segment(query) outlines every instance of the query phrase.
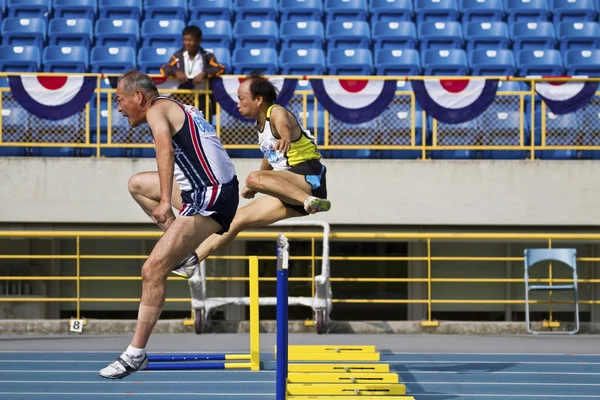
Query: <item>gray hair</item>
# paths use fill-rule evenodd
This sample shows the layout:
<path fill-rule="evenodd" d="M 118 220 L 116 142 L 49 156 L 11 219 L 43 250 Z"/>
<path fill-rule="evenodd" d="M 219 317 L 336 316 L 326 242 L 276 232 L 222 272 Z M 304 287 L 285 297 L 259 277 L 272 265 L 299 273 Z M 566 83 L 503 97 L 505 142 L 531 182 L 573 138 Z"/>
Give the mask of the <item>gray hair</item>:
<path fill-rule="evenodd" d="M 158 91 L 152 79 L 148 75 L 143 73 L 136 69 L 130 69 L 123 73 L 118 79 L 117 84 L 123 80 L 123 88 L 125 92 L 130 93 L 135 90 L 139 90 L 143 95 L 146 99 L 153 96 L 158 96 Z"/>

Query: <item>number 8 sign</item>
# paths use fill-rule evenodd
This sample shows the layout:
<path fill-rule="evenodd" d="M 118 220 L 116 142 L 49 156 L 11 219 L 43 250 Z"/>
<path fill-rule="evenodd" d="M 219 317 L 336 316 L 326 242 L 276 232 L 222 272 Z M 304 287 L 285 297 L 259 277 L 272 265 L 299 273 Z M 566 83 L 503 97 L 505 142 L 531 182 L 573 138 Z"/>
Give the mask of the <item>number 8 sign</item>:
<path fill-rule="evenodd" d="M 69 322 L 70 330 L 71 332 L 82 333 L 83 331 L 83 329 L 84 321 L 79 319 L 71 319 Z"/>

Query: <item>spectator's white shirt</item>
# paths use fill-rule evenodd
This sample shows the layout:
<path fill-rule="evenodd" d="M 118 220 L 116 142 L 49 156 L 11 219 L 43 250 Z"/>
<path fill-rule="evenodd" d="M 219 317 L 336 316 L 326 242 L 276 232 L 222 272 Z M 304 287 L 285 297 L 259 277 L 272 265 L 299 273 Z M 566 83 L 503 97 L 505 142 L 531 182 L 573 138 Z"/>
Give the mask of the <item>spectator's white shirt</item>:
<path fill-rule="evenodd" d="M 190 79 L 192 79 L 203 71 L 203 60 L 202 55 L 198 51 L 194 59 L 190 59 L 188 51 L 184 51 L 183 55 L 184 61 L 184 69 L 186 76 Z M 204 89 L 206 84 L 205 80 L 202 84 L 195 84 L 195 89 Z"/>

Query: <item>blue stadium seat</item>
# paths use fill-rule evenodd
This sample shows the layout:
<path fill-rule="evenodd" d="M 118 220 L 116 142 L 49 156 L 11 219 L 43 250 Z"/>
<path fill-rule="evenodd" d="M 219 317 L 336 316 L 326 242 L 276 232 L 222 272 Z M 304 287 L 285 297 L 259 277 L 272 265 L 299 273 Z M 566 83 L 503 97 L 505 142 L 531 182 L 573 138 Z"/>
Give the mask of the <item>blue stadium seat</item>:
<path fill-rule="evenodd" d="M 560 115 L 555 115 L 546 108 L 545 126 L 546 134 L 546 146 L 564 146 L 566 149 L 557 149 L 536 151 L 536 157 L 543 159 L 574 159 L 579 158 L 579 151 L 568 148 L 582 144 L 587 130 L 582 129 L 584 122 L 583 112 L 577 112 Z M 536 129 L 536 136 L 535 141 L 537 146 L 541 144 L 541 111 L 538 111 L 536 120 L 540 121 L 539 129 Z"/>
<path fill-rule="evenodd" d="M 491 22 L 471 22 L 466 25 L 465 37 L 467 42 L 466 48 L 467 52 L 474 50 L 485 50 L 508 49 L 511 43 L 510 36 L 507 24 L 504 22 L 493 21 Z"/>
<path fill-rule="evenodd" d="M 44 20 L 40 18 L 24 18 L 11 17 L 3 19 L 1 27 L 2 43 L 4 45 L 33 45 L 39 47 L 41 52 L 46 40 L 46 24 Z"/>
<path fill-rule="evenodd" d="M 600 146 L 600 104 L 593 101 L 584 106 L 583 115 L 584 125 L 580 128 L 586 133 L 584 133 L 582 145 L 589 146 Z M 600 159 L 600 151 L 594 150 L 582 150 L 582 157 L 585 159 Z"/>
<path fill-rule="evenodd" d="M 564 54 L 568 50 L 575 49 L 582 50 L 595 49 L 600 48 L 600 24 L 597 22 L 591 22 L 570 22 L 560 23 L 558 26 L 558 36 L 560 51 Z"/>
<path fill-rule="evenodd" d="M 97 46 L 92 49 L 90 58 L 91 72 L 93 73 L 118 74 L 122 73 L 128 69 L 136 67 L 136 57 L 135 50 L 130 47 L 119 47 Z"/>
<path fill-rule="evenodd" d="M 383 22 L 377 22 L 372 26 L 373 50 L 376 52 L 382 49 L 416 49 L 418 40 L 416 27 L 414 23 L 410 21 L 388 22 L 381 21 Z"/>
<path fill-rule="evenodd" d="M 417 75 L 421 74 L 421 69 L 420 56 L 418 51 L 414 49 L 400 49 L 396 50 L 390 49 L 382 49 L 375 52 L 375 67 L 377 75 L 393 76 L 394 75 L 402 76 L 411 75 Z"/>
<path fill-rule="evenodd" d="M 0 72 L 40 72 L 41 56 L 41 52 L 37 46 L 18 45 L 14 46 L 10 45 L 0 45 Z"/>
<path fill-rule="evenodd" d="M 120 19 L 134 19 L 138 21 L 141 19 L 142 13 L 142 0 L 99 0 L 99 9 L 100 13 L 99 18 Z"/>
<path fill-rule="evenodd" d="M 76 19 L 83 18 L 91 20 L 93 22 L 95 20 L 98 0 L 53 0 L 54 18 L 63 18 Z"/>
<path fill-rule="evenodd" d="M 77 19 L 55 18 L 50 20 L 48 29 L 49 45 L 72 46 L 83 46 L 89 49 L 93 43 L 93 28 L 92 21 L 88 19 Z"/>
<path fill-rule="evenodd" d="M 463 30 L 461 24 L 455 21 L 439 21 L 437 22 L 423 22 L 419 27 L 419 37 L 420 43 L 419 47 L 421 52 L 431 49 L 460 49 L 463 45 Z"/>
<path fill-rule="evenodd" d="M 138 53 L 138 66 L 141 71 L 147 74 L 161 74 L 160 69 L 179 48 L 177 47 L 141 47 Z"/>
<path fill-rule="evenodd" d="M 56 72 L 79 73 L 83 73 L 88 72 L 89 66 L 88 56 L 89 52 L 88 48 L 83 46 L 60 46 L 50 45 L 45 47 L 42 54 L 42 63 L 44 68 L 44 72 Z"/>
<path fill-rule="evenodd" d="M 139 29 L 139 23 L 133 19 L 98 19 L 95 24 L 95 30 L 96 46 L 129 46 L 135 48 L 137 48 L 140 35 Z"/>
<path fill-rule="evenodd" d="M 373 57 L 371 51 L 368 49 L 328 49 L 327 60 L 330 75 L 372 75 L 374 71 L 373 64 Z"/>
<path fill-rule="evenodd" d="M 326 0 L 324 9 L 326 13 L 325 22 L 328 23 L 332 21 L 348 21 L 352 22 L 357 21 L 367 21 L 368 9 L 367 0 Z"/>
<path fill-rule="evenodd" d="M 260 21 L 265 20 L 276 21 L 278 17 L 279 11 L 277 0 L 236 0 L 235 3 L 236 21 L 248 20 L 251 21 Z"/>
<path fill-rule="evenodd" d="M 286 21 L 281 24 L 281 33 L 280 31 L 281 45 L 281 49 L 300 48 L 311 48 L 322 49 L 325 37 L 323 24 L 319 21 Z"/>
<path fill-rule="evenodd" d="M 202 46 L 211 48 L 216 47 L 222 47 L 231 48 L 233 42 L 232 27 L 230 21 L 226 20 L 190 20 L 188 25 L 193 25 L 199 27 L 202 31 Z"/>
<path fill-rule="evenodd" d="M 412 146 L 412 127 L 413 123 L 412 118 L 413 115 L 410 98 L 405 95 L 400 95 L 397 99 L 391 102 L 388 106 L 377 119 L 379 124 L 379 130 L 382 132 L 381 143 L 385 145 L 408 146 Z M 421 150 L 381 150 L 381 158 L 406 159 L 415 159 L 421 157 Z M 414 112 L 415 138 L 415 146 L 420 146 L 423 144 L 422 137 L 422 112 Z M 410 93 L 410 83 L 406 82 L 401 82 L 407 84 L 403 87 L 398 87 L 398 91 L 406 91 Z"/>
<path fill-rule="evenodd" d="M 514 76 L 517 72 L 516 62 L 512 51 L 505 49 L 499 49 L 497 50 L 474 50 L 469 53 L 470 66 L 472 75 L 483 76 Z"/>
<path fill-rule="evenodd" d="M 371 20 L 371 25 L 381 21 L 387 22 L 412 21 L 414 10 L 412 0 L 370 0 L 370 11 L 372 15 Z"/>
<path fill-rule="evenodd" d="M 554 49 L 556 44 L 556 34 L 554 29 L 554 25 L 550 22 L 542 21 L 537 22 L 517 22 L 512 27 L 513 51 L 517 54 L 523 50 L 533 50 Z"/>
<path fill-rule="evenodd" d="M 190 16 L 190 20 L 226 20 L 231 21 L 232 17 L 234 14 L 232 0 L 190 0 L 189 6 Z"/>
<path fill-rule="evenodd" d="M 50 4 L 50 0 L 8 0 L 7 5 L 8 13 L 8 17 L 29 18 L 41 18 L 47 21 L 51 9 Z"/>
<path fill-rule="evenodd" d="M 206 51 L 213 53 L 217 61 L 224 66 L 226 70 L 225 73 L 230 75 L 232 72 L 231 53 L 229 48 L 217 47 L 210 48 L 206 47 L 205 48 Z"/>
<path fill-rule="evenodd" d="M 325 54 L 322 49 L 310 48 L 303 49 L 299 48 L 295 48 L 291 49 L 285 49 L 281 51 L 280 58 L 281 73 L 287 75 L 325 75 L 326 71 L 326 63 Z"/>
<path fill-rule="evenodd" d="M 328 23 L 326 29 L 326 36 L 328 40 L 327 49 L 366 49 L 370 48 L 371 41 L 369 24 L 364 21 L 348 22 L 350 21 L 333 21 Z"/>
<path fill-rule="evenodd" d="M 563 22 L 573 22 L 594 21 L 596 18 L 596 12 L 593 0 L 550 0 L 553 4 L 553 22 L 556 24 Z"/>
<path fill-rule="evenodd" d="M 235 48 L 271 48 L 276 49 L 279 43 L 279 35 L 277 23 L 273 21 L 269 20 L 253 21 L 245 20 L 234 22 L 233 33 L 235 40 Z"/>
<path fill-rule="evenodd" d="M 481 115 L 482 125 L 486 127 L 483 131 L 482 143 L 486 146 L 521 146 L 521 125 L 523 128 L 523 145 L 531 145 L 531 135 L 529 126 L 529 122 L 525 114 L 522 114 L 518 111 L 507 110 L 507 107 L 502 103 L 494 103 Z M 482 153 L 484 159 L 527 159 L 528 151 L 524 150 L 484 150 Z"/>
<path fill-rule="evenodd" d="M 522 50 L 517 57 L 517 66 L 519 69 L 519 76 L 529 76 L 533 75 L 537 76 L 541 75 L 554 76 L 560 76 L 564 74 L 564 68 L 560 53 L 557 50 L 552 49 L 548 50 Z"/>
<path fill-rule="evenodd" d="M 143 20 L 141 27 L 142 46 L 146 47 L 150 46 L 161 47 L 182 47 L 182 32 L 186 25 L 183 20 Z"/>
<path fill-rule="evenodd" d="M 29 125 L 30 113 L 23 108 L 15 101 L 7 99 L 3 99 L 1 112 L 2 118 L 2 138 L 4 143 L 28 142 L 31 141 L 31 130 Z M 0 156 L 22 156 L 29 155 L 30 148 L 20 147 L 0 147 Z"/>
<path fill-rule="evenodd" d="M 277 74 L 279 68 L 277 52 L 274 48 L 238 48 L 233 51 L 232 60 L 232 64 L 234 68 L 234 74 L 247 74 L 255 70 L 260 70 L 266 75 L 270 75 Z"/>
<path fill-rule="evenodd" d="M 457 124 L 449 124 L 436 122 L 437 145 L 446 146 L 476 146 L 481 138 L 484 124 L 483 125 L 480 116 L 469 121 Z M 442 151 L 438 150 L 431 151 L 430 155 L 432 159 L 475 159 L 478 155 L 478 151 L 474 150 L 460 149 L 451 149 Z M 428 116 L 429 126 L 433 126 L 432 118 Z"/>
<path fill-rule="evenodd" d="M 281 22 L 292 21 L 316 21 L 321 22 L 323 15 L 323 4 L 322 0 L 281 0 L 280 4 Z"/>
<path fill-rule="evenodd" d="M 565 65 L 568 75 L 585 75 L 593 77 L 600 77 L 600 49 L 592 49 L 590 50 L 571 50 L 567 51 L 564 57 Z"/>
<path fill-rule="evenodd" d="M 188 20 L 188 0 L 144 0 L 144 11 L 145 19 L 168 20 Z"/>
<path fill-rule="evenodd" d="M 503 2 L 502 0 L 460 0 L 460 11 L 462 15 L 462 22 L 463 24 L 471 22 L 484 22 L 503 21 L 505 14 Z"/>
<path fill-rule="evenodd" d="M 469 75 L 469 70 L 467 56 L 466 52 L 461 49 L 450 49 L 446 50 L 427 50 L 421 53 L 423 73 L 426 75 L 439 76 L 452 76 Z"/>
<path fill-rule="evenodd" d="M 507 20 L 509 26 L 517 22 L 524 22 L 547 21 L 550 15 L 550 12 L 548 4 L 546 0 L 506 0 Z"/>
<path fill-rule="evenodd" d="M 456 0 L 415 0 L 415 10 L 417 26 L 424 22 L 453 21 L 457 21 L 459 14 L 457 2 Z"/>

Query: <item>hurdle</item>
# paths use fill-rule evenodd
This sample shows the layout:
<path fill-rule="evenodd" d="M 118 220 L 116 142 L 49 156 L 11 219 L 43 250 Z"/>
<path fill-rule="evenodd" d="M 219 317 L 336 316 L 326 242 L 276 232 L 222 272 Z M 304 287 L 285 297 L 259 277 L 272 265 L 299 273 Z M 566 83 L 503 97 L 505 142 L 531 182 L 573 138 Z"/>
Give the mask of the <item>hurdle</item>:
<path fill-rule="evenodd" d="M 288 364 L 289 361 L 380 361 L 380 355 L 374 346 L 316 346 L 312 345 L 300 346 L 288 345 L 288 284 L 289 242 L 282 232 L 277 239 L 277 304 L 276 345 L 274 353 L 276 360 L 276 400 L 306 400 L 310 399 L 327 400 L 346 400 L 360 396 L 365 399 L 398 400 L 414 400 L 414 397 L 406 396 L 406 386 L 400 383 L 398 374 L 390 372 L 389 364 L 344 364 L 306 363 Z"/>
<path fill-rule="evenodd" d="M 249 331 L 250 339 L 250 352 L 242 354 L 216 354 L 218 353 L 198 354 L 193 353 L 187 354 L 182 354 L 158 353 L 149 355 L 149 363 L 145 370 L 208 370 L 231 369 L 249 369 L 253 371 L 260 371 L 260 332 L 259 309 L 259 286 L 258 257 L 253 256 L 249 258 L 249 298 L 250 316 L 249 321 L 250 327 Z M 204 361 L 230 361 L 228 362 L 209 363 Z"/>

